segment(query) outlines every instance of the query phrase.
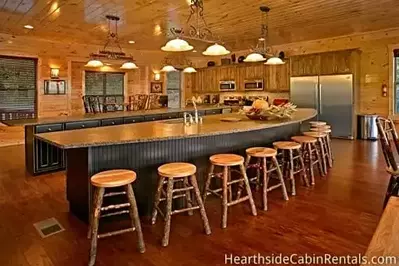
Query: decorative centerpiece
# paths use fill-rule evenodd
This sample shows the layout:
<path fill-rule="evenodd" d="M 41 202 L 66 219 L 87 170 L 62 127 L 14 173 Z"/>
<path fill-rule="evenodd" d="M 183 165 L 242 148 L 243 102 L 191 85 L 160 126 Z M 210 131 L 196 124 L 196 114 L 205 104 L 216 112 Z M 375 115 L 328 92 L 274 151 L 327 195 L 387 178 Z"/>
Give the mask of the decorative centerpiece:
<path fill-rule="evenodd" d="M 249 110 L 243 111 L 248 118 L 252 120 L 262 120 L 283 119 L 287 119 L 291 118 L 293 113 L 296 112 L 296 108 L 297 106 L 289 102 L 278 106 L 274 105 L 270 105 L 266 100 L 258 100 L 254 101 L 252 106 Z"/>

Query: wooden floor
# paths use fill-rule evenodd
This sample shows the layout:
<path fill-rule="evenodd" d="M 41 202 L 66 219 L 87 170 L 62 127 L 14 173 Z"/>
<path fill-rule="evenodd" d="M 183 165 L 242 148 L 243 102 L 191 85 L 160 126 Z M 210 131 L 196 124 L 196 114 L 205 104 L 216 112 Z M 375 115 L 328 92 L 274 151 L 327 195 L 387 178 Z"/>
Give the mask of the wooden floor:
<path fill-rule="evenodd" d="M 206 206 L 213 234 L 206 236 L 203 232 L 199 214 L 189 217 L 184 214 L 174 216 L 172 220 L 170 244 L 166 249 L 160 246 L 163 225 L 160 218 L 156 226 L 151 226 L 147 219 L 142 219 L 143 231 L 147 249 L 145 254 L 139 254 L 136 249 L 136 234 L 127 234 L 100 240 L 98 250 L 97 265 L 224 265 L 224 254 L 249 255 L 260 253 L 264 255 L 281 252 L 285 254 L 298 253 L 348 255 L 355 255 L 365 252 L 381 215 L 384 195 L 389 178 L 384 171 L 383 157 L 377 142 L 334 140 L 335 164 L 326 179 L 317 178 L 315 188 L 305 188 L 299 185 L 297 195 L 284 202 L 279 191 L 273 191 L 269 197 L 269 211 L 265 212 L 258 210 L 258 217 L 251 216 L 249 208 L 245 203 L 230 208 L 227 229 L 220 229 L 220 204 L 218 199 L 210 197 Z M 52 265 L 56 266 L 71 265 L 87 265 L 89 242 L 86 238 L 86 225 L 68 213 L 68 206 L 65 197 L 65 176 L 62 172 L 36 177 L 29 176 L 24 169 L 24 159 L 23 146 L 0 147 L 0 266 L 14 265 Z M 34 229 L 33 223 L 52 217 L 57 218 L 65 228 L 64 232 L 42 239 Z M 256 204 L 260 206 L 259 193 L 256 197 Z"/>

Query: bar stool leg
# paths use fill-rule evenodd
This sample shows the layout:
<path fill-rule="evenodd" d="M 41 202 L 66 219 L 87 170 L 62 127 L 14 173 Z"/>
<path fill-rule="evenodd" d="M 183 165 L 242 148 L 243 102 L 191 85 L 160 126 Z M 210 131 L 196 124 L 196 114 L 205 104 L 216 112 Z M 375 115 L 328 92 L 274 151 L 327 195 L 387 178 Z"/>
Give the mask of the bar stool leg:
<path fill-rule="evenodd" d="M 252 214 L 255 216 L 257 215 L 256 207 L 254 202 L 250 186 L 249 181 L 247 176 L 246 171 L 244 164 L 241 164 L 240 167 L 241 172 L 244 179 L 245 186 L 247 194 L 249 198 L 250 205 Z"/>
<path fill-rule="evenodd" d="M 185 192 L 186 196 L 186 204 L 188 208 L 192 208 L 193 205 L 192 204 L 191 192 L 192 191 L 188 190 Z M 184 177 L 183 181 L 184 185 L 185 188 L 189 187 L 188 178 L 189 177 Z M 191 211 L 188 211 L 188 215 L 191 216 L 193 215 L 193 210 L 189 210 Z"/>
<path fill-rule="evenodd" d="M 315 181 L 313 165 L 313 161 L 312 150 L 311 143 L 305 143 L 304 146 L 304 150 L 307 150 L 309 161 L 309 170 L 311 181 L 311 185 L 315 185 Z"/>
<path fill-rule="evenodd" d="M 130 211 L 129 213 L 131 218 L 132 226 L 136 229 L 138 240 L 138 249 L 140 253 L 144 253 L 145 251 L 145 246 L 144 242 L 143 237 L 140 220 L 138 212 L 137 205 L 135 197 L 134 192 L 131 185 L 130 184 L 126 186 L 126 189 L 127 195 L 130 205 Z"/>
<path fill-rule="evenodd" d="M 328 157 L 327 155 L 328 159 L 328 164 L 331 169 L 333 163 L 332 160 L 332 154 L 330 144 L 331 144 L 330 141 L 329 135 L 327 135 L 325 139 L 325 141 Z"/>
<path fill-rule="evenodd" d="M 324 172 L 325 173 L 327 174 L 327 165 L 325 155 L 325 148 L 322 138 L 318 138 L 318 141 L 320 148 L 322 160 Z"/>
<path fill-rule="evenodd" d="M 222 222 L 221 226 L 222 228 L 226 228 L 227 226 L 227 219 L 228 201 L 228 190 L 227 186 L 228 174 L 229 168 L 226 166 L 224 166 L 223 171 L 223 176 L 222 195 Z"/>
<path fill-rule="evenodd" d="M 303 158 L 301 149 L 298 149 L 297 152 L 298 152 L 299 160 L 302 170 L 302 177 L 306 186 L 308 187 L 309 185 L 309 181 L 307 177 L 306 170 L 306 169 Z"/>
<path fill-rule="evenodd" d="M 232 202 L 233 200 L 232 187 L 230 184 L 228 187 L 228 202 Z M 228 174 L 228 182 L 231 182 L 231 172 L 229 169 Z"/>
<path fill-rule="evenodd" d="M 289 166 L 288 168 L 290 177 L 291 185 L 291 192 L 292 196 L 295 196 L 296 194 L 295 180 L 294 175 L 294 169 L 293 154 L 293 150 L 289 150 Z"/>
<path fill-rule="evenodd" d="M 283 196 L 285 200 L 289 200 L 288 194 L 287 191 L 284 180 L 282 172 L 276 157 L 272 157 L 272 160 L 276 168 L 278 177 L 280 181 L 282 190 Z"/>
<path fill-rule="evenodd" d="M 215 166 L 212 164 L 211 163 L 208 175 L 206 179 L 203 193 L 203 203 L 205 204 L 206 199 L 208 190 L 213 176 Z"/>
<path fill-rule="evenodd" d="M 200 212 L 204 227 L 205 232 L 207 235 L 211 234 L 211 231 L 208 219 L 206 213 L 204 205 L 202 200 L 201 197 L 197 181 L 195 175 L 192 175 L 190 178 L 192 186 L 194 187 L 194 191 L 197 202 L 200 208 Z"/>
<path fill-rule="evenodd" d="M 95 204 L 93 212 L 93 216 L 91 228 L 91 246 L 90 253 L 89 266 L 93 266 L 95 264 L 96 258 L 97 249 L 98 231 L 99 221 L 101 208 L 103 200 L 104 192 L 104 188 L 95 188 Z"/>
<path fill-rule="evenodd" d="M 156 192 L 155 196 L 154 207 L 153 207 L 151 223 L 154 225 L 156 222 L 157 215 L 158 211 L 158 208 L 161 196 L 163 186 L 164 178 L 161 176 L 159 176 L 158 179 L 158 183 Z"/>
<path fill-rule="evenodd" d="M 162 246 L 166 247 L 168 245 L 169 241 L 170 230 L 171 218 L 172 209 L 173 193 L 173 183 L 174 183 L 172 178 L 168 178 L 167 187 L 166 200 L 167 202 L 166 207 L 165 220 L 164 231 L 164 235 L 162 241 Z"/>
<path fill-rule="evenodd" d="M 268 185 L 269 179 L 267 171 L 266 157 L 264 158 L 262 158 L 263 176 L 263 210 L 266 211 L 267 211 L 267 199 Z"/>
<path fill-rule="evenodd" d="M 317 148 L 316 144 L 315 143 L 313 148 L 315 149 L 316 157 L 318 161 L 318 167 L 320 175 L 324 176 L 327 174 L 324 172 L 322 159 L 319 151 Z"/>

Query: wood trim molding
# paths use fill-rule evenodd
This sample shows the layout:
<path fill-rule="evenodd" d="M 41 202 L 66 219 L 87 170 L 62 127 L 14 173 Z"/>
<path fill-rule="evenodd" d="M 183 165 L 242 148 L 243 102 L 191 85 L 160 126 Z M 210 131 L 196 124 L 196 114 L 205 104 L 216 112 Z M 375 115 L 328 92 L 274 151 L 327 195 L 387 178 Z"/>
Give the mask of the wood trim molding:
<path fill-rule="evenodd" d="M 389 76 L 388 92 L 389 102 L 389 114 L 392 118 L 396 120 L 399 119 L 399 114 L 396 114 L 395 109 L 395 94 L 396 96 L 395 87 L 395 77 L 394 60 L 393 53 L 394 49 L 399 49 L 399 44 L 394 44 L 388 46 Z"/>

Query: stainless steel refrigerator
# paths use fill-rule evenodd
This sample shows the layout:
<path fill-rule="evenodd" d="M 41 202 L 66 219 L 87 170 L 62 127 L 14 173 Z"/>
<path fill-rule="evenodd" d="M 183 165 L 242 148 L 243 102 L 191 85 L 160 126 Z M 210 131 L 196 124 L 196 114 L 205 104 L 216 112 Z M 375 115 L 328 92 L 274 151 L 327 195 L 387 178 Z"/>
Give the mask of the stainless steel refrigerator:
<path fill-rule="evenodd" d="M 325 121 L 332 126 L 332 137 L 353 139 L 353 113 L 354 109 L 353 98 L 353 74 L 346 74 L 344 75 L 312 76 L 306 77 L 292 77 L 290 80 L 290 100 L 299 107 L 306 108 L 313 108 L 318 111 L 317 120 L 321 121 Z"/>

